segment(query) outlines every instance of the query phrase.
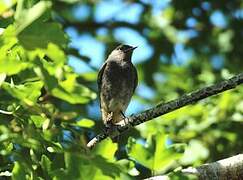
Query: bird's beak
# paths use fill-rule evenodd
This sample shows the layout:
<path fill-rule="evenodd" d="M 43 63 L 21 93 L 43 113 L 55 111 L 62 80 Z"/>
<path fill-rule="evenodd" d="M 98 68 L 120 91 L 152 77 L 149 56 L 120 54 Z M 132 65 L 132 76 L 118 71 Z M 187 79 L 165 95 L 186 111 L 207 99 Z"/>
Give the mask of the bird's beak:
<path fill-rule="evenodd" d="M 134 46 L 136 47 L 131 47 L 131 48 L 127 50 L 127 52 L 135 50 L 138 46 Z"/>
<path fill-rule="evenodd" d="M 139 46 L 134 46 L 136 47 L 132 47 L 131 50 L 133 50 L 137 48 Z"/>

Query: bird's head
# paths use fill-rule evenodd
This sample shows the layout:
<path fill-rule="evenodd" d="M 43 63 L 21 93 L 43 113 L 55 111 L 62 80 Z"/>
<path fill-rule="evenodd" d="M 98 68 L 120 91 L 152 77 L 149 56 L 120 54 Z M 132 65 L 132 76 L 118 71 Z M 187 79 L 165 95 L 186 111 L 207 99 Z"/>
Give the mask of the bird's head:
<path fill-rule="evenodd" d="M 122 44 L 120 45 L 119 46 L 115 48 L 115 50 L 120 51 L 124 53 L 130 53 L 134 52 L 132 51 L 138 47 L 136 45 L 135 47 L 131 46 Z"/>
<path fill-rule="evenodd" d="M 112 60 L 115 57 L 119 59 L 124 60 L 131 61 L 131 57 L 133 52 L 133 50 L 137 48 L 137 46 L 134 47 L 132 46 L 122 44 L 120 45 L 113 50 L 109 56 Z"/>

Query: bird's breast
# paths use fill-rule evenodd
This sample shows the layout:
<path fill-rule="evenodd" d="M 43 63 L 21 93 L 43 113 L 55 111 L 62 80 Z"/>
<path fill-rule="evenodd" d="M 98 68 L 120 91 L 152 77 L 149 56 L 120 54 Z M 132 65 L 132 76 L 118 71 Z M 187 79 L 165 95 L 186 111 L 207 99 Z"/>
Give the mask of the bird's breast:
<path fill-rule="evenodd" d="M 129 63 L 109 62 L 104 72 L 102 82 L 102 87 L 101 96 L 102 94 L 104 100 L 109 107 L 122 107 L 127 106 L 131 98 L 133 92 L 134 84 L 134 75 L 132 65 L 133 64 Z"/>

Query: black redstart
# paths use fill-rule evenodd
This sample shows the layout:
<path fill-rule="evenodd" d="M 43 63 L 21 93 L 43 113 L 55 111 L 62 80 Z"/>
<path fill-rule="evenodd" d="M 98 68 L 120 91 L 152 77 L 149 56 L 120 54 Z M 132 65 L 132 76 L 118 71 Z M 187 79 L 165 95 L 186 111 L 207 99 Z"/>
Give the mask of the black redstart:
<path fill-rule="evenodd" d="M 125 123 L 125 118 L 124 114 L 126 110 L 137 85 L 138 81 L 137 75 L 137 71 L 131 61 L 133 50 L 138 47 L 134 47 L 127 45 L 120 45 L 113 50 L 101 68 L 98 74 L 98 78 L 97 80 L 99 92 L 100 100 L 100 106 L 102 115 L 102 119 L 106 127 L 109 127 L 109 125 L 118 125 L 121 123 Z"/>

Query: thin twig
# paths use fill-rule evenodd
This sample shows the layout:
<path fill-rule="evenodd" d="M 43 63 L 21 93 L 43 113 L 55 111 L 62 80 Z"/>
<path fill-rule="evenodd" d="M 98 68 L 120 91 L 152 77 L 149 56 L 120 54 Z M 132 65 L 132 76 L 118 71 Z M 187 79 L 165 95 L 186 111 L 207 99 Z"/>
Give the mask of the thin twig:
<path fill-rule="evenodd" d="M 14 113 L 12 112 L 2 110 L 0 110 L 1 115 L 2 114 L 11 115 Z"/>

